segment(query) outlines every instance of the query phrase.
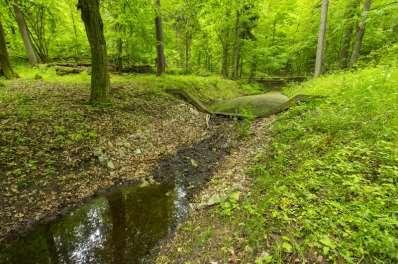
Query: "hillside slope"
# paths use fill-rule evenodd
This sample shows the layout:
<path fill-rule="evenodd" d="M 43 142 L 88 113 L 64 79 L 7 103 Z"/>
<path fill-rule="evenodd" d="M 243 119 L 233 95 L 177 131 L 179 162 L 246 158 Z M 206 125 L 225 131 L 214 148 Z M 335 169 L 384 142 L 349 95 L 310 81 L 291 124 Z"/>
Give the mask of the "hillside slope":
<path fill-rule="evenodd" d="M 338 73 L 310 81 L 302 85 L 288 88 L 284 91 L 291 96 L 300 93 L 328 96 L 325 100 L 299 105 L 280 115 L 272 126 L 272 142 L 259 152 L 248 173 L 253 179 L 252 187 L 246 190 L 245 199 L 239 200 L 233 189 L 231 195 L 216 208 L 205 212 L 196 213 L 180 230 L 173 243 L 164 247 L 158 261 L 164 263 L 172 263 L 177 260 L 193 263 L 254 263 L 394 263 L 398 262 L 398 185 L 398 68 L 388 66 L 377 66 L 354 72 Z"/>

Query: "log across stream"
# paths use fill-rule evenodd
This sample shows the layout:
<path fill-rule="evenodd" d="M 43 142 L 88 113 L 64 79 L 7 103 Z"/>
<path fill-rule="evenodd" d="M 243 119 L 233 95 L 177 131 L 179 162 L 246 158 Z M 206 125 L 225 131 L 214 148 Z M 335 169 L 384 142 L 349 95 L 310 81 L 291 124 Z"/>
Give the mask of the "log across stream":
<path fill-rule="evenodd" d="M 210 178 L 217 167 L 228 153 L 232 144 L 231 135 L 223 134 L 215 131 L 203 140 L 191 146 L 183 147 L 174 155 L 163 157 L 157 164 L 150 173 L 158 183 L 142 186 L 124 186 L 102 194 L 54 221 L 37 226 L 27 234 L 21 235 L 0 245 L 0 264 L 46 263 L 50 264 L 59 263 L 150 263 L 159 243 L 173 234 L 177 225 L 184 219 L 188 212 L 190 199 Z"/>

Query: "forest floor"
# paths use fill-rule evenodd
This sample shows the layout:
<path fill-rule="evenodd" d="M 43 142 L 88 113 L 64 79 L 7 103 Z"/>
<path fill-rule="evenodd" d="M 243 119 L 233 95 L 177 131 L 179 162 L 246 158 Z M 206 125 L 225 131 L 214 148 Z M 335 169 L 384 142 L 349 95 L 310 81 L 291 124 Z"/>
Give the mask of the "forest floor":
<path fill-rule="evenodd" d="M 206 189 L 196 197 L 200 206 L 194 208 L 188 220 L 180 226 L 175 237 L 162 245 L 155 263 L 257 263 L 397 263 L 398 257 L 398 68 L 389 66 L 376 66 L 353 72 L 337 73 L 284 89 L 285 93 L 291 96 L 300 93 L 326 96 L 325 100 L 299 105 L 280 115 L 266 125 L 256 122 L 244 148 L 232 154 L 220 168 Z"/>
<path fill-rule="evenodd" d="M 27 226 L 63 209 L 77 204 L 96 193 L 111 186 L 141 179 L 147 182 L 154 181 L 148 174 L 152 167 L 187 146 L 192 146 L 215 134 L 225 133 L 235 140 L 234 147 L 218 166 L 210 182 L 193 199 L 190 217 L 179 226 L 174 237 L 160 245 L 155 263 L 396 263 L 398 259 L 398 103 L 398 67 L 379 65 L 357 71 L 332 74 L 299 85 L 285 88 L 283 92 L 290 96 L 298 94 L 323 95 L 325 99 L 298 105 L 276 117 L 250 122 L 213 122 L 209 129 L 203 115 L 162 92 L 166 88 L 193 89 L 204 100 L 227 98 L 259 92 L 258 88 L 212 77 L 205 78 L 195 77 L 112 76 L 113 106 L 103 109 L 93 108 L 86 104 L 88 96 L 88 77 L 85 73 L 74 76 L 57 77 L 51 69 L 19 70 L 23 79 L 6 83 L 0 90 L 0 172 L 1 238 L 22 226 Z"/>
<path fill-rule="evenodd" d="M 89 95 L 89 76 L 84 73 L 78 75 L 58 77 L 52 68 L 42 68 L 31 70 L 22 67 L 17 70 L 23 78 L 13 81 L 6 81 L 0 92 L 0 240 L 28 230 L 38 223 L 48 221 L 76 206 L 100 192 L 115 186 L 130 183 L 154 182 L 151 171 L 163 158 L 171 155 L 184 146 L 190 146 L 214 134 L 231 133 L 232 122 L 212 122 L 208 128 L 206 121 L 206 116 L 163 92 L 165 88 L 180 88 L 193 90 L 201 96 L 203 100 L 226 98 L 255 92 L 255 88 L 216 78 L 184 77 L 165 76 L 159 79 L 153 76 L 112 76 L 112 106 L 105 108 L 94 108 L 86 103 Z"/>

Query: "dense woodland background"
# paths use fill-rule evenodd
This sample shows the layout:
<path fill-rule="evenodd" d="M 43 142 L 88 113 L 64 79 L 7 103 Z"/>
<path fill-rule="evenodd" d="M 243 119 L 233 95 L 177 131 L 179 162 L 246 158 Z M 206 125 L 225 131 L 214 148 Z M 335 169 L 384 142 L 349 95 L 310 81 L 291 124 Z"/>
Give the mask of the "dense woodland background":
<path fill-rule="evenodd" d="M 219 74 L 229 78 L 251 77 L 266 75 L 300 75 L 312 73 L 314 67 L 322 2 L 318 0 L 291 0 L 287 1 L 271 0 L 211 0 L 207 1 L 193 0 L 161 0 L 161 9 L 155 8 L 156 3 L 146 0 L 102 0 L 101 10 L 110 61 L 121 68 L 133 65 L 154 65 L 156 58 L 155 24 L 154 19 L 157 13 L 162 17 L 167 73 L 190 73 L 202 75 Z M 329 3 L 328 26 L 324 69 L 330 71 L 348 67 L 361 23 L 367 27 L 360 50 L 361 58 L 366 60 L 379 58 L 380 52 L 398 41 L 398 29 L 397 4 L 392 0 L 376 0 L 371 2 L 370 10 L 365 17 L 363 11 L 367 1 L 353 0 L 334 0 Z M 74 0 L 19 0 L 18 5 L 26 21 L 35 52 L 42 63 L 61 58 L 79 59 L 89 58 L 90 51 L 84 27 Z M 18 13 L 11 1 L 3 0 L 0 5 L 1 17 L 11 58 L 23 60 L 27 57 L 16 19 Z"/>

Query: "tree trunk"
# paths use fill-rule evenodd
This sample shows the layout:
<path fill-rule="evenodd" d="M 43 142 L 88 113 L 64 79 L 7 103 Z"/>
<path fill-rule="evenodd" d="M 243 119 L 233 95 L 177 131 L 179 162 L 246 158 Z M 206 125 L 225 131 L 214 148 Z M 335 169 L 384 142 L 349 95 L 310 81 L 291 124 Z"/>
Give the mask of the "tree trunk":
<path fill-rule="evenodd" d="M 73 11 L 73 6 L 70 6 L 70 14 L 72 21 L 72 26 L 74 34 L 74 41 L 73 45 L 75 56 L 75 60 L 77 63 L 79 56 L 79 43 L 77 31 L 77 27 L 75 19 L 75 15 Z"/>
<path fill-rule="evenodd" d="M 21 34 L 29 62 L 33 66 L 38 64 L 39 60 L 37 55 L 34 49 L 33 43 L 31 38 L 29 32 L 24 16 L 18 5 L 19 4 L 15 1 L 13 4 L 13 8 L 15 13 L 17 23 Z"/>
<path fill-rule="evenodd" d="M 235 42 L 233 52 L 233 65 L 232 78 L 234 79 L 238 79 L 239 75 L 239 71 L 240 67 L 239 68 L 240 58 L 241 43 L 240 34 L 240 13 L 238 10 L 236 15 L 235 34 Z"/>
<path fill-rule="evenodd" d="M 192 37 L 187 31 L 185 34 L 185 73 L 187 74 L 191 72 L 190 65 L 190 55 L 191 45 Z"/>
<path fill-rule="evenodd" d="M 213 71 L 212 59 L 212 55 L 209 53 L 206 57 L 206 66 L 208 70 L 208 71 L 212 73 Z"/>
<path fill-rule="evenodd" d="M 0 76 L 4 75 L 6 79 L 11 79 L 17 76 L 12 69 L 11 66 L 7 49 L 5 37 L 5 33 L 1 22 L 0 20 Z"/>
<path fill-rule="evenodd" d="M 340 52 L 340 65 L 343 69 L 348 67 L 350 59 L 350 52 L 351 44 L 354 28 L 354 22 L 353 20 L 355 16 L 358 7 L 360 3 L 360 0 L 350 0 L 352 1 L 348 4 L 347 9 L 345 15 L 345 21 L 346 19 L 345 25 Z"/>
<path fill-rule="evenodd" d="M 329 1 L 327 0 L 323 0 L 322 3 L 321 18 L 320 23 L 320 27 L 318 41 L 316 59 L 315 68 L 315 72 L 314 76 L 317 77 L 321 75 L 323 70 L 324 58 L 325 49 L 326 43 L 327 19 L 328 15 L 328 9 Z"/>
<path fill-rule="evenodd" d="M 103 24 L 99 8 L 99 0 L 78 0 L 78 7 L 81 11 L 81 16 L 84 23 L 91 50 L 92 71 L 91 80 L 91 91 L 90 104 L 99 104 L 108 103 L 109 98 L 110 82 L 107 66 L 108 62 L 107 55 L 106 43 L 103 32 Z"/>
<path fill-rule="evenodd" d="M 365 0 L 361 20 L 358 26 L 357 30 L 354 44 L 351 58 L 350 63 L 350 67 L 354 66 L 356 63 L 359 57 L 364 35 L 365 34 L 366 22 L 371 5 L 371 0 Z"/>
<path fill-rule="evenodd" d="M 224 78 L 228 78 L 229 76 L 229 44 L 226 42 L 228 41 L 227 39 L 223 45 L 222 65 L 222 74 Z"/>
<path fill-rule="evenodd" d="M 117 70 L 120 71 L 122 70 L 123 66 L 123 41 L 121 36 L 120 36 L 122 29 L 120 24 L 118 22 L 116 25 L 116 31 L 118 34 L 118 36 L 116 46 L 117 50 L 116 61 Z"/>
<path fill-rule="evenodd" d="M 164 53 L 164 38 L 163 33 L 162 20 L 160 12 L 161 4 L 160 5 L 160 0 L 155 0 L 156 15 L 155 19 L 156 37 L 156 42 L 157 56 L 156 61 L 157 71 L 157 75 L 160 76 L 165 72 L 166 65 L 166 61 Z"/>
<path fill-rule="evenodd" d="M 252 57 L 250 67 L 250 73 L 249 80 L 252 81 L 255 79 L 257 70 L 257 56 L 255 55 L 253 56 Z"/>

